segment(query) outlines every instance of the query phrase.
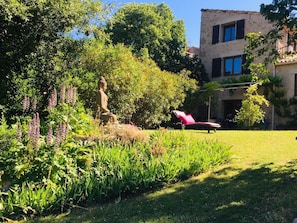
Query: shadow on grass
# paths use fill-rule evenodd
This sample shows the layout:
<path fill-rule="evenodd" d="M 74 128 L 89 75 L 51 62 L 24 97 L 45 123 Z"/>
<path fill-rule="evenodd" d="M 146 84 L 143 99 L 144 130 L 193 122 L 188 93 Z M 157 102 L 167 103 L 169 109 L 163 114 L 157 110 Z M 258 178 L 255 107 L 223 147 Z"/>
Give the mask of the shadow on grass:
<path fill-rule="evenodd" d="M 218 223 L 249 223 L 253 222 L 270 223 L 274 223 L 291 222 L 297 215 L 297 159 L 277 168 L 272 163 L 243 170 L 226 167 L 212 173 L 207 177 L 202 180 L 195 178 L 189 180 L 169 187 L 164 190 L 132 198 L 124 199 L 118 203 L 107 204 L 91 208 L 87 211 L 81 210 L 76 210 L 66 217 L 40 220 L 34 222 L 81 222 L 96 223 L 107 222 L 118 223 L 161 222 L 180 222 L 185 223 L 189 222 Z"/>

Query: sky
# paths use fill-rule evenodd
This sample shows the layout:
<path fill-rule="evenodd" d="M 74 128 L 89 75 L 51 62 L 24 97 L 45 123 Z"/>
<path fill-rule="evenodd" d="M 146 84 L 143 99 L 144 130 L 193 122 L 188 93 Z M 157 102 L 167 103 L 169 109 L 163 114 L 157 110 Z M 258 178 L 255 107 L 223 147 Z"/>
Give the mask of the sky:
<path fill-rule="evenodd" d="M 183 20 L 185 24 L 186 31 L 186 35 L 188 46 L 195 46 L 199 47 L 200 37 L 200 27 L 201 13 L 201 9 L 224 9 L 235 10 L 256 11 L 260 11 L 260 4 L 271 4 L 273 0 L 102 0 L 102 2 L 107 3 L 113 3 L 116 7 L 120 7 L 127 3 L 133 2 L 134 3 L 154 3 L 159 4 L 164 3 L 170 7 L 176 20 Z"/>

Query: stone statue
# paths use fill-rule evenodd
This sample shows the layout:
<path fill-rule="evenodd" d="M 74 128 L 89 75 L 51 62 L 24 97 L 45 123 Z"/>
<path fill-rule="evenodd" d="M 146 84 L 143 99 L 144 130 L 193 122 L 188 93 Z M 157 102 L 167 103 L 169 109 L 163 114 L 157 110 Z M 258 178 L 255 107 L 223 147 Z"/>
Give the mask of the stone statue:
<path fill-rule="evenodd" d="M 118 123 L 116 115 L 110 112 L 110 111 L 107 107 L 108 102 L 108 98 L 104 91 L 107 89 L 107 83 L 105 79 L 101 76 L 98 82 L 98 88 L 96 98 L 97 110 L 97 114 L 99 117 L 103 122 L 103 124 L 105 124 L 109 122 L 114 124 L 117 123 Z"/>

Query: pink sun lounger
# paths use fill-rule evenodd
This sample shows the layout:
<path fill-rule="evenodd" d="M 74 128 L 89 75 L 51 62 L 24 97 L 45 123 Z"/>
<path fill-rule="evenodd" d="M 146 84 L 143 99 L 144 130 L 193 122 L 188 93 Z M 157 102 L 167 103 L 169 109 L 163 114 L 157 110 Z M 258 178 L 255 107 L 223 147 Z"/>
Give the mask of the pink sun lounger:
<path fill-rule="evenodd" d="M 173 114 L 181 121 L 181 125 L 182 129 L 204 129 L 208 130 L 208 133 L 210 133 L 210 130 L 214 130 L 215 133 L 216 131 L 216 129 L 221 127 L 221 125 L 217 123 L 211 122 L 196 122 L 192 116 L 191 114 L 185 114 L 184 112 L 177 110 L 173 110 Z"/>

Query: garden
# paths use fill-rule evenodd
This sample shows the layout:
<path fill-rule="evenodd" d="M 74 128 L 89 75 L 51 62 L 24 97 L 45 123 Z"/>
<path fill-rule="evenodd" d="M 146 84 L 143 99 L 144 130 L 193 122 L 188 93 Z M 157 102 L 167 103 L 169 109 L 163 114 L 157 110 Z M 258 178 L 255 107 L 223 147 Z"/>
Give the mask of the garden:
<path fill-rule="evenodd" d="M 205 132 L 159 128 L 170 120 L 172 110 L 177 109 L 188 111 L 193 110 L 199 97 L 204 105 L 216 85 L 210 82 L 204 67 L 198 56 L 190 57 L 186 52 L 185 28 L 183 21 L 175 19 L 169 7 L 164 4 L 128 4 L 111 17 L 112 6 L 91 0 L 55 0 L 17 1 L 9 0 L 0 2 L 0 11 L 3 26 L 0 32 L 1 39 L 0 96 L 0 221 L 17 221 L 21 220 L 46 221 L 42 216 L 48 216 L 49 222 L 234 222 L 287 222 L 293 218 L 296 198 L 295 187 L 296 165 L 295 132 L 219 131 L 215 134 Z M 258 95 L 256 86 L 246 93 L 247 100 L 239 114 L 244 123 L 251 125 L 264 119 L 260 104 L 267 104 L 264 96 Z M 119 124 L 105 125 L 96 117 L 98 81 L 103 76 L 108 83 L 107 94 L 110 111 L 118 116 Z M 208 82 L 209 89 L 203 94 L 198 90 Z M 256 77 L 260 72 L 255 68 L 252 73 Z M 135 24 L 136 15 L 142 21 Z M 250 111 L 254 104 L 260 105 Z"/>
<path fill-rule="evenodd" d="M 47 110 L 48 114 L 46 119 L 41 119 L 38 113 L 34 111 L 34 104 L 28 107 L 28 97 L 23 98 L 24 115 L 19 117 L 18 121 L 10 126 L 2 115 L 0 130 L 1 154 L 0 160 L 1 178 L 1 195 L 0 204 L 1 212 L 0 216 L 2 220 L 30 218 L 41 215 L 66 212 L 77 206 L 86 206 L 109 201 L 116 198 L 129 196 L 157 189 L 169 184 L 184 180 L 224 163 L 230 161 L 230 146 L 211 140 L 203 141 L 188 138 L 185 132 L 178 132 L 162 129 L 150 133 L 130 124 L 102 125 L 90 115 L 88 115 L 75 99 L 75 88 L 62 88 L 58 98 L 55 90 L 52 96 Z"/>

